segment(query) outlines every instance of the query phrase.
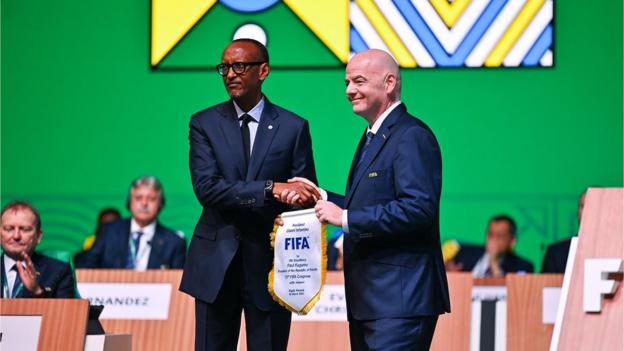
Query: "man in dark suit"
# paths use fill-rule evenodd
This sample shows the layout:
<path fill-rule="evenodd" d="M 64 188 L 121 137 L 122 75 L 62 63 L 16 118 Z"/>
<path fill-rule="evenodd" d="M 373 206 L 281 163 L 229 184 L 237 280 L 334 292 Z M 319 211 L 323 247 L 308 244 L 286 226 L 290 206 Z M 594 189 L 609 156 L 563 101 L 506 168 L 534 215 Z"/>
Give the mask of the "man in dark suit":
<path fill-rule="evenodd" d="M 431 343 L 438 315 L 450 311 L 447 283 L 441 251 L 439 233 L 439 203 L 441 188 L 441 158 L 438 144 L 432 132 L 423 122 L 409 114 L 400 100 L 401 83 L 398 65 L 387 53 L 379 50 L 369 50 L 353 56 L 346 69 L 346 93 L 355 113 L 365 118 L 369 126 L 361 139 L 350 170 L 346 192 L 342 208 L 332 202 L 320 200 L 315 208 L 320 221 L 343 227 L 344 233 L 344 273 L 351 346 L 355 350 L 427 350 Z"/>
<path fill-rule="evenodd" d="M 38 212 L 28 203 L 17 201 L 8 204 L 1 212 L 1 244 L 3 253 L 0 257 L 0 269 L 2 284 L 1 298 L 32 298 L 36 297 L 53 298 L 75 298 L 75 284 L 71 268 L 69 264 L 34 252 L 35 248 L 42 238 L 41 221 Z"/>
<path fill-rule="evenodd" d="M 297 195 L 299 205 L 311 205 L 320 194 L 311 186 L 301 183 L 285 183 L 290 177 L 301 176 L 316 181 L 309 128 L 306 120 L 272 103 L 262 94 L 261 85 L 270 73 L 268 53 L 262 43 L 249 39 L 238 39 L 229 44 L 223 52 L 221 63 L 217 67 L 231 100 L 196 113 L 190 120 L 190 146 L 189 163 L 193 188 L 203 210 L 195 229 L 184 269 L 180 290 L 194 297 L 196 302 L 196 350 L 236 350 L 242 310 L 245 314 L 248 350 L 287 350 L 291 313 L 272 300 L 268 292 L 268 274 L 272 266 L 273 254 L 269 239 L 274 217 L 289 208 L 275 201 L 275 195 L 293 190 Z"/>
<path fill-rule="evenodd" d="M 514 220 L 510 216 L 504 215 L 497 215 L 490 219 L 487 229 L 485 246 L 462 244 L 460 249 L 455 257 L 446 264 L 447 271 L 457 271 L 472 272 L 473 276 L 477 278 L 490 277 L 503 277 L 508 273 L 532 273 L 534 268 L 532 263 L 514 253 L 513 249 L 517 239 L 517 226 Z"/>
<path fill-rule="evenodd" d="M 186 244 L 182 236 L 158 222 L 157 217 L 165 203 L 164 191 L 160 182 L 154 176 L 144 176 L 133 181 L 129 189 L 127 205 L 132 215 L 130 219 L 123 219 L 102 226 L 91 249 L 86 252 L 84 259 L 80 264 L 80 268 L 123 268 L 139 270 L 166 268 L 167 269 L 182 269 L 185 260 Z"/>
<path fill-rule="evenodd" d="M 571 243 L 571 238 L 567 238 L 551 244 L 547 247 L 542 264 L 542 273 L 558 273 L 563 274 L 565 271 Z M 586 193 L 586 189 L 579 198 L 578 204 L 577 215 L 579 226 L 582 218 L 582 213 L 584 206 Z"/>

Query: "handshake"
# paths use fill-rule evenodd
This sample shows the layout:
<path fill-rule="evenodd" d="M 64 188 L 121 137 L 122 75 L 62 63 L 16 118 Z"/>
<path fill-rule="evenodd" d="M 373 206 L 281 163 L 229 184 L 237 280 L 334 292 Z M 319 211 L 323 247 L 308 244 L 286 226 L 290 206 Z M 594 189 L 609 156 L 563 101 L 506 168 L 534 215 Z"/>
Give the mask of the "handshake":
<path fill-rule="evenodd" d="M 342 221 L 343 209 L 331 202 L 327 201 L 327 193 L 318 187 L 308 179 L 300 177 L 289 179 L 287 183 L 274 183 L 273 191 L 273 195 L 275 199 L 286 204 L 295 205 L 303 207 L 310 207 L 314 206 L 315 213 L 320 222 L 326 224 L 331 224 L 337 226 L 342 226 Z M 280 217 L 275 218 L 275 224 L 280 225 L 284 225 Z"/>
<path fill-rule="evenodd" d="M 274 183 L 272 193 L 274 198 L 278 201 L 292 205 L 297 205 L 303 207 L 311 207 L 315 205 L 318 200 L 322 199 L 321 190 L 312 182 L 305 178 L 295 177 L 296 178 L 289 179 L 287 183 Z"/>

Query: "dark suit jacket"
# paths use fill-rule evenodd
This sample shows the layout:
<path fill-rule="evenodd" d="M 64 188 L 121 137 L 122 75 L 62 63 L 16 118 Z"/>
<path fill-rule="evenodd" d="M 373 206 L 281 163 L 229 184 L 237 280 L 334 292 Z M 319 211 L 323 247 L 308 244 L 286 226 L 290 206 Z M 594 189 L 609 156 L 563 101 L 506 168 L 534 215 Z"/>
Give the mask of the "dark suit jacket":
<path fill-rule="evenodd" d="M 474 268 L 476 264 L 481 258 L 485 252 L 485 248 L 479 245 L 461 244 L 460 250 L 453 259 L 454 263 L 462 264 L 462 271 L 467 272 L 471 272 Z M 534 272 L 534 268 L 533 264 L 512 252 L 509 252 L 502 257 L 501 264 L 502 270 L 506 273 L 514 273 L 521 272 L 530 273 Z"/>
<path fill-rule="evenodd" d="M 101 268 L 118 269 L 126 267 L 129 247 L 129 239 L 131 223 L 130 219 L 120 219 L 120 220 L 104 225 L 96 236 L 96 239 L 91 249 L 87 251 L 83 260 L 80 264 L 79 268 Z M 176 269 L 182 268 L 184 263 L 186 248 L 185 240 L 179 236 L 172 230 L 157 223 L 154 235 L 151 242 L 151 249 L 148 261 L 148 269 L 157 269 L 161 268 Z"/>
<path fill-rule="evenodd" d="M 310 133 L 307 121 L 265 100 L 265 105 L 258 128 L 247 173 L 243 175 L 244 159 L 241 134 L 233 103 L 228 101 L 196 113 L 190 120 L 190 144 L 189 165 L 194 191 L 203 209 L 202 213 L 195 228 L 183 274 L 180 290 L 211 304 L 219 292 L 227 269 L 237 250 L 242 250 L 243 269 L 250 296 L 256 306 L 265 311 L 282 308 L 270 298 L 267 288 L 268 274 L 272 266 L 273 254 L 269 238 L 275 216 L 289 208 L 270 199 L 265 199 L 265 180 L 284 182 L 295 176 L 305 177 L 316 183 Z"/>
<path fill-rule="evenodd" d="M 554 243 L 550 244 L 547 248 L 542 264 L 542 273 L 565 273 L 565 270 L 569 252 L 571 240 L 571 238 L 570 238 Z"/>
<path fill-rule="evenodd" d="M 405 105 L 401 104 L 390 113 L 370 143 L 360 167 L 356 169 L 360 151 L 355 155 L 349 176 L 344 205 L 348 210 L 348 222 L 349 232 L 345 237 L 345 281 L 348 315 L 349 319 L 366 320 L 385 318 L 401 318 L 441 314 L 450 311 L 446 274 L 441 252 L 439 233 L 439 203 L 441 188 L 441 158 L 438 144 L 431 130 L 421 121 L 408 114 Z M 363 135 L 358 147 L 359 151 L 365 140 Z"/>
<path fill-rule="evenodd" d="M 75 282 L 73 276 L 71 266 L 67 263 L 36 253 L 32 253 L 31 259 L 35 268 L 40 274 L 38 282 L 44 290 L 43 298 L 73 298 L 76 296 L 75 289 Z M 31 292 L 24 288 L 17 298 L 29 298 L 33 297 Z M 4 257 L 0 254 L 0 272 L 4 272 Z M 3 291 L 0 291 L 0 297 L 3 297 Z"/>

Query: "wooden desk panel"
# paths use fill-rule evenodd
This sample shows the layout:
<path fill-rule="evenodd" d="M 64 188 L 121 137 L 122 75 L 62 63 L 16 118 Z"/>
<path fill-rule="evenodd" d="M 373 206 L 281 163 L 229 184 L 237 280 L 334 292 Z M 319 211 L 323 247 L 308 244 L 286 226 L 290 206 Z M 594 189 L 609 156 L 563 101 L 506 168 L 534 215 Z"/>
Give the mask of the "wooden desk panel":
<path fill-rule="evenodd" d="M 195 322 L 194 299 L 178 290 L 182 274 L 182 270 L 150 270 L 143 272 L 138 272 L 130 270 L 97 270 L 76 270 L 78 283 L 93 282 L 107 283 L 111 282 L 124 283 L 170 283 L 172 287 L 171 298 L 169 309 L 169 316 L 167 320 L 100 320 L 107 334 L 132 334 L 132 349 L 136 351 L 145 351 L 194 350 L 194 334 Z"/>
<path fill-rule="evenodd" d="M 73 299 L 0 299 L 0 315 L 33 315 L 42 316 L 41 328 L 39 338 L 38 351 L 84 351 L 89 304 L 87 300 Z"/>
<path fill-rule="evenodd" d="M 513 351 L 534 350 L 536 351 L 549 349 L 551 338 L 553 332 L 554 324 L 542 324 L 543 296 L 543 291 L 544 287 L 561 287 L 563 280 L 563 275 L 559 274 L 527 275 L 520 275 L 510 274 L 506 276 L 507 296 L 507 351 Z"/>

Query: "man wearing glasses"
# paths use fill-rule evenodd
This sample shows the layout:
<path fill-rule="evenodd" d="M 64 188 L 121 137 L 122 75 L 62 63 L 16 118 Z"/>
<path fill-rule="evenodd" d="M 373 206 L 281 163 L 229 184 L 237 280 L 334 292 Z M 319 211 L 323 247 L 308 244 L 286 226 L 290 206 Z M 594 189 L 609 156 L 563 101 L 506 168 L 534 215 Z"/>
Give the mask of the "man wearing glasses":
<path fill-rule="evenodd" d="M 286 181 L 297 176 L 316 181 L 309 128 L 306 120 L 270 102 L 262 93 L 261 87 L 270 72 L 268 51 L 261 43 L 250 39 L 238 39 L 230 43 L 223 52 L 221 63 L 215 67 L 222 78 L 230 100 L 199 112 L 192 116 L 190 123 L 190 144 L 189 165 L 194 190 L 203 210 L 194 231 L 183 273 L 180 289 L 196 299 L 196 350 L 236 350 L 240 327 L 241 311 L 245 313 L 248 350 L 286 350 L 292 314 L 272 300 L 267 290 L 268 278 L 273 258 L 269 235 L 272 230 L 274 218 L 280 213 L 289 209 L 288 205 L 277 202 L 280 194 L 295 192 L 297 206 L 310 207 L 320 196 L 316 188 L 303 183 Z"/>

